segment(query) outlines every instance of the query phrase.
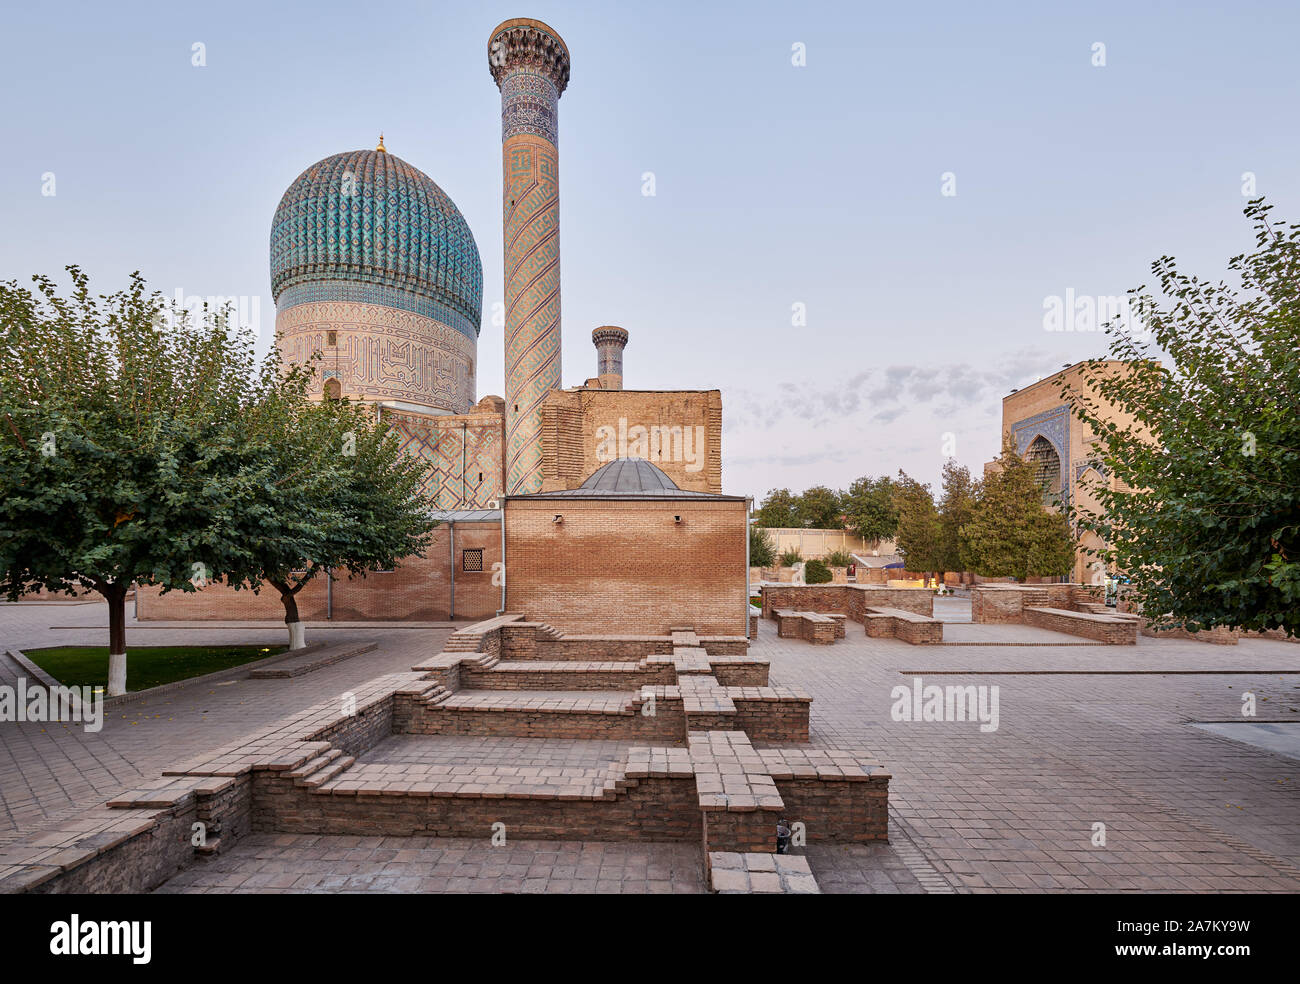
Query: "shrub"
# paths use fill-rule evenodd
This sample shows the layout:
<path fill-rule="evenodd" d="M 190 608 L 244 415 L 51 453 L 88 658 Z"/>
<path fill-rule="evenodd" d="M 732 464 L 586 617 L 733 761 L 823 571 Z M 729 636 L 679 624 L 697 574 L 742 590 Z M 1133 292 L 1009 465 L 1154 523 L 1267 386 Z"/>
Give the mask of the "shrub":
<path fill-rule="evenodd" d="M 838 549 L 829 553 L 822 559 L 823 563 L 830 567 L 847 567 L 855 563 L 853 556 L 848 550 L 842 549 Z"/>
<path fill-rule="evenodd" d="M 779 556 L 780 565 L 784 567 L 792 567 L 802 561 L 802 556 L 800 551 L 796 548 L 791 548 L 782 552 Z"/>
<path fill-rule="evenodd" d="M 749 528 L 749 545 L 750 565 L 758 567 L 770 567 L 775 562 L 775 548 L 771 536 L 767 530 L 752 523 Z"/>
<path fill-rule="evenodd" d="M 804 569 L 805 582 L 809 585 L 827 583 L 833 581 L 833 574 L 823 561 L 814 559 L 807 562 Z"/>

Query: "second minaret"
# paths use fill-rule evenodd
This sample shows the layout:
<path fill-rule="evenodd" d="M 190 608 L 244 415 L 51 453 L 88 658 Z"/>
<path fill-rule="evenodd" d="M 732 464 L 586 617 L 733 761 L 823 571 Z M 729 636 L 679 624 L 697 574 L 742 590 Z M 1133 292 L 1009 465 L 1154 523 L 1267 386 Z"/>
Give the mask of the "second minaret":
<path fill-rule="evenodd" d="M 558 102 L 569 81 L 570 61 L 567 46 L 556 31 L 540 21 L 522 18 L 505 21 L 491 33 L 488 48 L 490 69 L 501 93 L 503 153 L 503 212 L 505 291 L 505 402 L 506 420 L 505 481 L 507 495 L 539 492 L 542 484 L 541 405 L 550 391 L 561 387 L 561 321 L 558 184 Z"/>

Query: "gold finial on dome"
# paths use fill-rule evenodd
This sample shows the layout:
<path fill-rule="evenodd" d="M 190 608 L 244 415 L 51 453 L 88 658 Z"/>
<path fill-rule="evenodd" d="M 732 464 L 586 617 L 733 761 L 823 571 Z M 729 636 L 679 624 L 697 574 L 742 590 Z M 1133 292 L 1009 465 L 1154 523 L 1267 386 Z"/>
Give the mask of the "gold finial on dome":
<path fill-rule="evenodd" d="M 384 145 L 382 132 L 381 132 L 378 145 L 376 148 L 376 152 L 385 152 L 386 154 L 386 149 Z"/>

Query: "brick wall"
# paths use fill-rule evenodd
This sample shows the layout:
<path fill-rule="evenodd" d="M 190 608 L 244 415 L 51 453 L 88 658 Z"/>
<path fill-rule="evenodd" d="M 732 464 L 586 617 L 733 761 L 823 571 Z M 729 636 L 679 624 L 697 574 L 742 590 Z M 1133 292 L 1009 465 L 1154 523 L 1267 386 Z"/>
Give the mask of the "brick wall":
<path fill-rule="evenodd" d="M 581 388 L 551 391 L 541 408 L 541 433 L 543 456 L 543 491 L 574 488 L 612 458 L 599 455 L 599 428 L 610 427 L 618 434 L 621 419 L 625 433 L 632 427 L 690 428 L 692 461 L 685 460 L 685 455 L 645 456 L 659 467 L 683 490 L 721 493 L 721 396 L 719 390 L 695 391 L 598 390 Z M 704 442 L 702 453 L 696 438 L 702 426 Z M 625 456 L 639 457 L 629 448 Z"/>
<path fill-rule="evenodd" d="M 504 491 L 503 448 L 505 437 L 504 401 L 494 397 L 484 397 L 469 413 L 452 415 L 426 415 L 384 408 L 383 418 L 399 436 L 404 451 L 422 460 L 427 469 L 423 487 L 439 509 L 490 509 Z"/>
<path fill-rule="evenodd" d="M 673 625 L 691 625 L 699 635 L 747 635 L 746 565 L 747 521 L 745 501 L 637 501 L 538 499 L 509 499 L 506 503 L 507 610 L 523 612 L 568 634 L 626 633 L 664 636 Z M 556 514 L 564 516 L 562 524 L 552 522 Z"/>
<path fill-rule="evenodd" d="M 297 599 L 300 618 L 309 621 L 325 620 L 332 607 L 332 619 L 342 621 L 396 620 L 441 621 L 449 619 L 451 600 L 451 526 L 442 523 L 433 532 L 433 540 L 423 556 L 406 557 L 392 572 L 351 579 L 340 573 L 329 590 L 324 575 L 318 575 L 299 592 Z M 142 620 L 197 620 L 210 619 L 283 621 L 284 609 L 278 591 L 265 585 L 257 595 L 247 589 L 236 590 L 224 584 L 212 584 L 199 591 L 161 593 L 158 587 L 144 586 L 137 591 L 137 617 Z M 494 523 L 455 525 L 455 618 L 480 619 L 494 615 L 500 604 L 500 587 L 492 585 L 493 564 L 500 561 L 500 524 Z M 483 572 L 462 571 L 462 551 L 476 548 L 483 549 Z"/>
<path fill-rule="evenodd" d="M 972 621 L 979 623 L 1018 623 L 1022 621 L 1022 612 L 1025 607 L 1046 607 L 1074 611 L 1082 601 L 1093 600 L 1087 589 L 1076 583 L 1038 584 L 1004 584 L 976 585 L 971 588 Z"/>
<path fill-rule="evenodd" d="M 763 616 L 771 619 L 773 610 L 778 608 L 823 613 L 842 613 L 862 623 L 864 610 L 869 607 L 890 607 L 928 616 L 933 614 L 933 591 L 925 588 L 887 588 L 868 585 L 838 585 L 832 584 L 805 586 L 767 584 L 763 589 Z"/>
<path fill-rule="evenodd" d="M 972 621 L 976 623 L 1019 623 L 1022 618 L 1023 597 L 1019 591 L 996 588 L 988 588 L 977 585 L 971 588 Z"/>
<path fill-rule="evenodd" d="M 609 800 L 581 800 L 439 797 L 315 793 L 276 778 L 273 773 L 259 772 L 255 778 L 255 829 L 262 832 L 404 836 L 418 835 L 488 838 L 494 833 L 493 824 L 504 822 L 508 837 L 574 840 L 625 840 L 633 830 L 638 839 L 649 841 L 697 841 L 704 836 L 693 775 L 681 778 L 646 777 Z"/>
<path fill-rule="evenodd" d="M 1117 618 L 1110 616 L 1096 616 L 1027 606 L 1023 613 L 1024 624 L 1087 638 L 1109 645 L 1124 645 L 1135 644 L 1139 621 L 1135 618 Z"/>

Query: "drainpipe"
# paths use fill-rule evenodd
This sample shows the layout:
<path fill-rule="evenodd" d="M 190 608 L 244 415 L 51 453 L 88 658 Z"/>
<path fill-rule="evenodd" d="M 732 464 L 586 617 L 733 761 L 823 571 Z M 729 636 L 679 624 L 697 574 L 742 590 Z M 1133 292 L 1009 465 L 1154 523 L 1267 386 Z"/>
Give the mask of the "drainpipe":
<path fill-rule="evenodd" d="M 332 620 L 332 583 L 333 585 L 332 569 L 326 567 L 327 587 L 326 610 L 326 616 L 327 620 Z"/>
<path fill-rule="evenodd" d="M 501 531 L 501 570 L 502 578 L 500 607 L 497 613 L 498 616 L 504 615 L 506 606 L 506 578 L 507 574 L 506 563 L 506 533 L 505 522 L 507 497 L 503 495 L 499 500 L 501 515 L 500 523 Z"/>
<path fill-rule="evenodd" d="M 751 524 L 750 515 L 752 508 L 753 498 L 746 498 L 745 516 L 746 526 L 746 562 L 745 566 L 746 582 L 746 591 L 744 601 L 744 630 L 743 634 L 747 639 L 749 634 L 750 602 L 752 591 L 750 580 L 750 536 Z"/>
<path fill-rule="evenodd" d="M 449 520 L 449 539 L 450 561 L 450 584 L 449 621 L 454 620 L 455 588 L 455 572 L 456 574 L 454 539 L 454 520 Z"/>

